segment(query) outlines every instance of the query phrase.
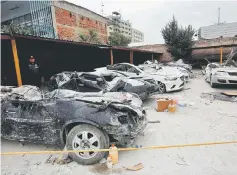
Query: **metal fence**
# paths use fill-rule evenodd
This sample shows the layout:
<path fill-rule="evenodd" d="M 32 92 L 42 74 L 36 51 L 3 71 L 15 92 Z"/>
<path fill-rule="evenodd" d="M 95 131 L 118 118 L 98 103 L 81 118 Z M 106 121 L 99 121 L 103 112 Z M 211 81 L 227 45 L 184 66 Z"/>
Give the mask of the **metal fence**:
<path fill-rule="evenodd" d="M 32 0 L 29 0 L 31 15 L 32 24 L 33 30 L 34 35 L 37 36 L 53 38 L 55 38 L 55 34 L 53 24 L 51 8 L 52 2 L 51 0 L 40 0 L 36 1 Z"/>

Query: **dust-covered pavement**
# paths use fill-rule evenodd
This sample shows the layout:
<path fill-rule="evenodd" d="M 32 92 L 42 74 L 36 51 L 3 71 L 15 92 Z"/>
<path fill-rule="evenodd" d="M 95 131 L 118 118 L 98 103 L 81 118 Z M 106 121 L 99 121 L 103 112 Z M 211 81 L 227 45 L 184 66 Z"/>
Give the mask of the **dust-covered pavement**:
<path fill-rule="evenodd" d="M 8 175 L 13 174 L 21 175 L 26 174 L 43 175 L 52 175 L 57 174 L 61 175 L 96 174 L 156 174 L 178 175 L 203 174 L 212 175 L 216 174 L 233 175 L 237 175 L 237 144 L 229 144 L 225 145 L 220 145 L 193 147 L 173 148 L 165 149 L 147 150 L 119 152 L 119 163 L 111 170 L 107 170 L 105 166 L 100 164 L 89 166 L 83 166 L 73 162 L 66 165 L 50 164 L 44 163 L 50 155 L 34 155 L 12 156 L 5 156 L 1 157 L 1 172 Z M 237 103 L 227 102 L 214 100 L 204 99 L 200 97 L 202 92 L 220 91 L 224 89 L 213 89 L 204 81 L 203 77 L 199 75 L 186 85 L 185 90 L 178 92 L 152 96 L 144 105 L 147 108 L 148 118 L 151 121 L 159 119 L 160 123 L 149 123 L 145 131 L 144 135 L 139 136 L 134 145 L 143 146 L 166 145 L 212 142 L 229 141 L 237 140 Z M 157 113 L 155 110 L 155 99 L 162 96 L 165 97 L 172 97 L 189 104 L 187 107 L 180 107 L 177 112 L 173 114 L 167 113 Z M 54 150 L 58 148 L 32 144 L 27 143 L 23 146 L 19 143 L 15 141 L 7 141 L 2 139 L 2 152 L 21 151 Z M 123 166 L 131 166 L 142 162 L 144 168 L 137 172 L 132 172 L 123 169 Z"/>

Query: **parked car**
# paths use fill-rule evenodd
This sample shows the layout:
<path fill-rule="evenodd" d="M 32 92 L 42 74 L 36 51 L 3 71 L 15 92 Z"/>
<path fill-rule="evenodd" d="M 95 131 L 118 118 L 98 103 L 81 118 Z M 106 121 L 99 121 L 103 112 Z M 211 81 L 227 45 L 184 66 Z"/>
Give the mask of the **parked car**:
<path fill-rule="evenodd" d="M 129 92 L 137 94 L 142 100 L 143 100 L 147 99 L 150 93 L 153 89 L 154 88 L 151 84 L 147 82 L 142 80 L 131 79 L 124 77 L 120 77 L 123 75 L 118 75 L 118 73 L 109 72 L 105 73 L 93 72 L 70 72 L 72 73 L 66 72 L 62 72 L 51 77 L 49 84 L 54 89 L 67 89 L 74 90 L 80 92 L 97 92 L 101 91 L 108 92 Z"/>
<path fill-rule="evenodd" d="M 126 72 L 115 70 L 109 70 L 105 67 L 103 68 L 97 68 L 95 69 L 95 73 L 100 75 L 104 77 L 107 81 L 111 81 L 108 79 L 112 79 L 110 77 L 112 76 L 117 77 L 121 77 L 123 79 L 129 79 L 138 80 L 147 83 L 151 86 L 150 91 L 149 93 L 151 94 L 157 92 L 158 88 L 158 85 L 154 78 L 147 76 L 134 76 L 134 73 Z"/>
<path fill-rule="evenodd" d="M 132 78 L 132 76 L 135 77 L 135 76 L 142 77 L 149 77 L 155 79 L 158 85 L 158 92 L 161 93 L 174 91 L 179 90 L 183 88 L 185 84 L 184 80 L 184 76 L 181 72 L 177 75 L 178 74 L 169 73 L 162 71 L 163 72 L 158 72 L 158 71 L 148 66 L 144 66 L 143 69 L 143 70 L 136 66 L 128 63 L 117 63 L 119 64 L 109 65 L 108 66 L 103 68 L 99 68 L 95 69 L 96 71 L 111 70 L 116 70 L 125 72 L 129 73 Z"/>
<path fill-rule="evenodd" d="M 143 131 L 147 124 L 146 113 L 142 106 L 142 101 L 135 95 L 128 93 L 120 92 L 98 93 L 81 93 L 69 90 L 58 89 L 46 94 L 41 91 L 36 87 L 32 86 L 23 86 L 18 88 L 13 88 L 11 92 L 7 92 L 1 100 L 1 136 L 6 139 L 31 142 L 66 146 L 67 150 L 81 150 L 109 148 L 110 143 L 114 142 L 120 145 L 125 145 L 129 144 Z M 92 152 L 72 152 L 68 154 L 73 160 L 81 164 L 94 164 L 103 158 L 107 152 Z"/>
<path fill-rule="evenodd" d="M 184 63 L 182 60 L 182 59 L 177 60 L 179 61 L 173 62 L 168 62 L 167 64 L 168 66 L 177 67 L 183 68 L 190 72 L 192 71 L 192 66 L 189 64 Z"/>
<path fill-rule="evenodd" d="M 175 64 L 174 62 L 166 63 L 160 63 L 159 65 L 157 61 L 155 62 L 154 63 L 148 60 L 149 61 L 143 62 L 145 63 L 141 65 L 138 67 L 142 67 L 145 66 L 153 68 L 157 70 L 158 71 L 162 71 L 166 72 L 171 73 L 177 72 L 178 75 L 180 72 L 184 74 L 185 80 L 187 83 L 193 75 L 192 70 L 191 72 L 192 67 L 187 64 L 183 64 L 188 66 L 183 66 Z"/>
<path fill-rule="evenodd" d="M 222 66 L 218 63 L 209 63 L 205 69 L 205 80 L 210 83 L 211 87 L 217 87 L 215 86 L 222 84 L 231 85 L 237 85 L 237 69 L 236 67 Z"/>
<path fill-rule="evenodd" d="M 152 64 L 146 65 L 148 64 L 142 64 L 144 65 L 139 65 L 138 67 L 146 72 L 156 72 L 157 74 L 169 76 L 173 76 L 177 75 L 180 76 L 184 76 L 185 83 L 186 82 L 188 82 L 191 77 L 191 73 L 189 73 L 186 69 L 179 67 L 173 67 L 167 66 L 160 64 Z"/>

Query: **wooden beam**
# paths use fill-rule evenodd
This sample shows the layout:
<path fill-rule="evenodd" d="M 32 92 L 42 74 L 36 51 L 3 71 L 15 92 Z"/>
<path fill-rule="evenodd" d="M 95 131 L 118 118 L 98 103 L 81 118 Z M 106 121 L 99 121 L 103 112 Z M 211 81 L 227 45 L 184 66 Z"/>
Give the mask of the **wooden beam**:
<path fill-rule="evenodd" d="M 113 65 L 114 64 L 113 51 L 114 50 L 110 49 L 110 64 Z"/>
<path fill-rule="evenodd" d="M 130 64 L 133 64 L 133 51 L 130 51 Z"/>
<path fill-rule="evenodd" d="M 16 44 L 15 38 L 12 37 L 11 40 L 12 49 L 14 62 L 15 66 L 16 75 L 17 79 L 18 86 L 22 86 L 22 81 L 20 68 L 19 63 L 18 54 Z"/>

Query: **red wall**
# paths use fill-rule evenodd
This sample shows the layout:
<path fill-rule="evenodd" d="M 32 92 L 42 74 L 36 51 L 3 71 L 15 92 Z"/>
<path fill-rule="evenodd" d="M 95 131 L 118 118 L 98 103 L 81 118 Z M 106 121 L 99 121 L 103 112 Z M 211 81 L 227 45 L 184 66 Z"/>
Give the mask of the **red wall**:
<path fill-rule="evenodd" d="M 79 39 L 80 34 L 87 34 L 89 29 L 92 29 L 96 31 L 101 39 L 106 43 L 108 42 L 107 30 L 107 26 L 106 24 L 87 17 L 85 17 L 79 14 L 74 13 L 61 8 L 55 7 L 55 14 L 56 20 L 57 32 L 59 39 L 63 39 L 72 40 L 78 41 Z"/>

